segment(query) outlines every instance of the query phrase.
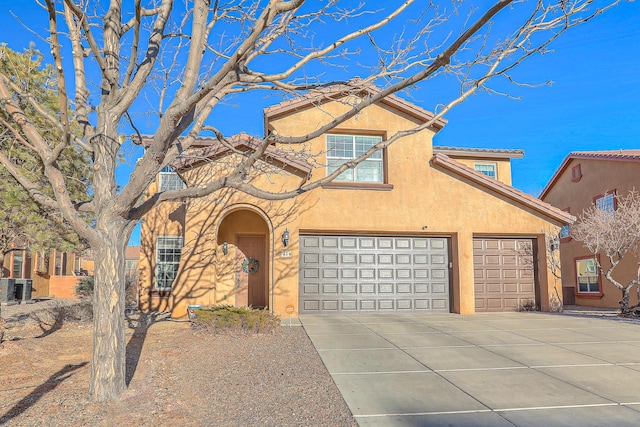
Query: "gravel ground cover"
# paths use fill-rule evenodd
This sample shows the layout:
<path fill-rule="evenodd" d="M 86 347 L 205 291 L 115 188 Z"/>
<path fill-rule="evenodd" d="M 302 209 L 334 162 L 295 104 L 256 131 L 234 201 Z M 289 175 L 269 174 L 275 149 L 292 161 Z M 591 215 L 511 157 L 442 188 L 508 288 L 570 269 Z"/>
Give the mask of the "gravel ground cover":
<path fill-rule="evenodd" d="M 254 426 L 358 426 L 302 327 L 283 326 L 276 334 L 232 336 L 193 331 L 188 322 L 160 321 L 143 328 L 143 321 L 134 329 L 127 329 L 127 372 L 130 382 L 128 389 L 118 401 L 100 404 L 92 403 L 88 397 L 88 381 L 90 373 L 91 325 L 85 322 L 67 322 L 61 325 L 47 320 L 57 304 L 49 302 L 25 306 L 2 307 L 2 316 L 7 325 L 5 341 L 0 349 L 0 425 L 17 426 Z M 37 321 L 33 313 L 39 313 Z"/>

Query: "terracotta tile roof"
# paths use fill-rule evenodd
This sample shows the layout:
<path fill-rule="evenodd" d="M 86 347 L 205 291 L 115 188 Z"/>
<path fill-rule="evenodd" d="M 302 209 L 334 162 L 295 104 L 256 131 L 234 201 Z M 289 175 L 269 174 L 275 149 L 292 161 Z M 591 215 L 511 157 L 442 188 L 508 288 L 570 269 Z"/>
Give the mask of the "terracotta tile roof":
<path fill-rule="evenodd" d="M 524 150 L 516 149 L 497 149 L 475 148 L 444 146 L 433 146 L 433 152 L 452 156 L 467 157 L 465 156 L 473 157 L 478 156 L 496 158 L 522 158 L 524 155 Z"/>
<path fill-rule="evenodd" d="M 543 201 L 519 190 L 487 176 L 443 154 L 437 153 L 431 158 L 431 163 L 444 168 L 498 193 L 512 200 L 522 204 L 547 216 L 563 224 L 570 224 L 575 221 L 575 217 L 570 214 Z"/>
<path fill-rule="evenodd" d="M 190 152 L 188 156 L 176 159 L 173 166 L 178 170 L 193 167 L 206 162 L 209 160 L 221 157 L 229 153 L 231 149 L 215 138 L 202 138 L 195 141 L 193 146 L 197 148 Z M 294 158 L 289 152 L 279 149 L 269 144 L 264 154 L 263 158 L 266 162 L 280 166 L 294 173 L 304 176 L 308 176 L 312 169 L 311 165 L 299 159 Z M 233 150 L 244 152 L 252 151 L 259 147 L 263 140 L 259 138 L 251 136 L 245 133 L 240 133 L 227 139 Z"/>
<path fill-rule="evenodd" d="M 279 117 L 333 100 L 342 98 L 351 95 L 361 95 L 363 94 L 372 96 L 379 93 L 381 89 L 374 86 L 362 87 L 362 86 L 343 84 L 336 84 L 315 92 L 306 96 L 297 97 L 280 103 L 264 109 L 265 123 L 271 119 Z M 396 109 L 424 123 L 434 118 L 434 114 L 395 95 L 390 95 L 377 102 L 379 102 Z M 443 128 L 447 121 L 441 118 L 436 121 L 430 128 L 436 132 Z"/>
<path fill-rule="evenodd" d="M 128 259 L 139 259 L 140 257 L 140 246 L 128 246 L 126 247 L 126 251 L 125 258 Z"/>
<path fill-rule="evenodd" d="M 540 199 L 544 198 L 551 189 L 573 159 L 603 160 L 608 161 L 640 162 L 640 150 L 621 150 L 586 151 L 582 152 L 572 152 L 568 154 L 540 194 Z"/>

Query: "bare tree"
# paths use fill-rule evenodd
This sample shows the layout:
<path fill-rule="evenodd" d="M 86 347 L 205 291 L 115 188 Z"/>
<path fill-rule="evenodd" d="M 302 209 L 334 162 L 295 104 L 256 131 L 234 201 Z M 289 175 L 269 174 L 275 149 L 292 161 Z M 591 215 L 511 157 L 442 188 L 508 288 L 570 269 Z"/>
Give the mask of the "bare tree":
<path fill-rule="evenodd" d="M 554 312 L 563 312 L 563 302 L 558 290 L 558 283 L 561 283 L 561 264 L 559 243 L 559 228 L 553 227 L 549 227 L 541 230 L 545 235 L 547 267 L 552 274 L 554 282 L 554 289 L 555 295 L 550 296 L 549 307 L 549 311 Z"/>
<path fill-rule="evenodd" d="M 583 242 L 590 252 L 594 254 L 594 259 L 599 270 L 606 279 L 610 283 L 621 291 L 620 310 L 623 315 L 637 314 L 640 303 L 630 306 L 630 291 L 640 284 L 640 266 L 636 278 L 627 279 L 623 282 L 613 277 L 613 272 L 626 256 L 640 258 L 640 193 L 634 190 L 623 196 L 615 195 L 617 203 L 617 209 L 612 212 L 593 206 L 583 212 L 571 228 L 571 236 L 575 239 Z M 597 255 L 603 254 L 608 262 L 603 264 Z"/>
<path fill-rule="evenodd" d="M 49 18 L 48 41 L 53 58 L 60 101 L 57 112 L 44 108 L 7 73 L 0 74 L 0 102 L 16 141 L 42 159 L 46 182 L 34 182 L 0 150 L 0 163 L 40 204 L 59 210 L 76 232 L 89 243 L 95 255 L 94 335 L 90 392 L 97 401 L 117 398 L 125 389 L 124 285 L 125 246 L 135 225 L 149 211 L 163 202 L 199 198 L 228 188 L 268 200 L 285 200 L 319 187 L 373 154 L 407 135 L 428 129 L 459 103 L 478 90 L 502 93 L 487 84 L 496 76 L 517 84 L 513 71 L 529 57 L 546 52 L 550 43 L 570 28 L 590 20 L 620 0 L 560 0 L 526 2 L 499 0 L 477 9 L 460 2 L 422 2 L 403 0 L 385 2 L 381 10 L 367 10 L 366 2 L 351 7 L 343 1 L 306 2 L 302 0 L 241 0 L 215 1 L 137 0 L 131 1 L 45 0 L 43 6 Z M 304 144 L 340 124 L 384 98 L 446 73 L 459 79 L 459 92 L 451 99 L 441 100 L 431 121 L 388 137 L 358 158 L 339 167 L 329 175 L 277 193 L 264 191 L 245 179 L 260 165 L 258 161 L 270 146 L 291 147 L 291 155 L 305 155 Z M 315 97 L 326 95 L 328 86 L 341 91 L 347 107 L 345 113 L 318 124 L 316 130 L 306 135 L 269 135 L 254 139 L 250 151 L 237 152 L 243 159 L 222 175 L 213 174 L 207 184 L 143 196 L 158 173 L 180 157 L 188 157 L 201 136 L 215 136 L 218 147 L 234 148 L 217 126 L 215 108 L 232 97 L 240 102 L 248 91 Z M 58 162 L 61 151 L 72 144 L 83 148 L 92 156 L 92 199 L 73 200 Z M 119 157 L 128 152 L 122 134 L 138 133 L 133 142 L 140 142 L 145 121 L 150 121 L 155 129 L 124 187 L 116 186 L 115 172 Z M 35 113 L 61 131 L 62 137 L 51 141 L 29 119 Z M 389 35 L 389 22 L 401 20 L 403 24 L 397 35 Z M 83 220 L 82 212 L 91 212 L 96 220 L 89 224 Z M 501 34 L 493 34 L 493 21 L 500 19 Z M 42 186 L 53 188 L 53 196 L 47 195 Z"/>

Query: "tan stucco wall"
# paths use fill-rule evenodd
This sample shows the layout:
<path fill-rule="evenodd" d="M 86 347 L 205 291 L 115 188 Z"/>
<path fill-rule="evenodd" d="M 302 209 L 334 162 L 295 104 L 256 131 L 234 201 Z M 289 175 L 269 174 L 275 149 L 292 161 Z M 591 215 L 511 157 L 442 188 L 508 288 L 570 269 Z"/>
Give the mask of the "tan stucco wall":
<path fill-rule="evenodd" d="M 492 158 L 483 158 L 481 157 L 473 158 L 454 156 L 450 156 L 450 157 L 467 166 L 473 169 L 476 164 L 492 164 L 496 165 L 496 179 L 508 185 L 512 185 L 511 164 L 510 159 Z"/>
<path fill-rule="evenodd" d="M 594 197 L 615 190 L 620 195 L 626 195 L 628 191 L 634 188 L 638 189 L 640 184 L 640 163 L 628 161 L 614 161 L 579 159 L 571 159 L 564 171 L 558 178 L 553 186 L 544 197 L 545 201 L 561 209 L 569 208 L 572 214 L 577 216 L 594 203 Z M 590 253 L 581 242 L 574 239 L 561 242 L 562 283 L 565 290 L 573 289 L 576 305 L 617 308 L 622 293 L 602 276 L 601 280 L 603 295 L 597 295 L 591 296 L 577 293 L 576 283 L 575 258 L 590 256 Z M 638 266 L 638 259 L 629 254 L 616 268 L 613 275 L 619 281 L 625 284 L 637 276 Z M 582 175 L 578 182 L 572 182 L 572 168 L 579 163 Z M 600 253 L 600 260 L 606 269 L 610 265 L 604 255 Z M 631 291 L 631 303 L 636 304 L 638 299 L 636 291 Z"/>
<path fill-rule="evenodd" d="M 431 166 L 433 131 L 425 130 L 394 143 L 387 149 L 388 183 L 393 185 L 393 190 L 321 188 L 285 202 L 264 202 L 242 194 L 223 194 L 212 196 L 208 202 L 189 202 L 187 212 L 183 271 L 173 296 L 176 300 L 175 316 L 184 316 L 187 304 L 233 303 L 232 292 L 234 278 L 229 263 L 233 258 L 233 233 L 266 233 L 272 262 L 269 266 L 269 278 L 274 313 L 285 315 L 285 306 L 292 305 L 298 310 L 298 240 L 300 232 L 350 232 L 392 235 L 445 236 L 451 240 L 453 295 L 452 311 L 465 314 L 475 312 L 474 291 L 473 236 L 508 236 L 538 238 L 541 266 L 545 266 L 543 230 L 551 225 L 545 216 L 443 170 Z M 376 132 L 389 137 L 396 132 L 417 125 L 410 117 L 373 105 L 335 131 L 352 133 L 359 129 Z M 336 102 L 273 120 L 270 125 L 280 135 L 300 135 L 309 132 L 345 108 Z M 300 182 L 300 177 L 283 174 L 257 178 L 253 184 L 272 191 L 296 188 Z M 308 145 L 317 156 L 320 167 L 313 171 L 313 180 L 325 176 L 323 152 L 326 148 L 325 137 L 321 136 Z M 548 309 L 548 299 L 553 287 L 545 267 L 541 269 L 540 280 L 542 309 Z M 142 230 L 143 242 L 153 243 L 151 227 L 164 216 L 158 211 L 145 220 Z M 264 219 L 260 222 L 242 221 L 243 215 L 236 215 L 234 224 L 223 222 L 226 216 L 242 210 L 250 211 Z M 154 269 L 142 253 L 141 258 L 141 284 L 148 286 L 152 281 L 148 275 Z M 286 227 L 291 233 L 291 244 L 285 249 L 293 254 L 290 258 L 282 258 L 284 249 L 280 237 Z M 225 239 L 230 244 L 230 254 L 223 258 L 220 246 Z M 189 178 L 198 180 L 195 170 Z"/>
<path fill-rule="evenodd" d="M 155 282 L 155 267 L 156 263 L 155 252 L 156 240 L 158 236 L 184 236 L 185 207 L 183 203 L 172 202 L 162 204 L 144 217 L 141 226 L 141 245 L 139 267 L 139 304 L 141 309 L 147 311 L 170 311 L 174 304 L 174 295 L 165 296 L 154 292 Z M 157 184 L 153 183 L 148 190 L 151 194 L 156 191 Z"/>

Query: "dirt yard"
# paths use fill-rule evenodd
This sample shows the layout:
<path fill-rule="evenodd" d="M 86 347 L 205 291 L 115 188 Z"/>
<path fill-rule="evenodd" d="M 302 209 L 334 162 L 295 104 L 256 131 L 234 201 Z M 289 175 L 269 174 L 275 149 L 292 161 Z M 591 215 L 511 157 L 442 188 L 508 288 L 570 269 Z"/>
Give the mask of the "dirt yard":
<path fill-rule="evenodd" d="M 0 351 L 0 425 L 17 426 L 111 426 L 118 425 L 141 426 L 200 426 L 205 425 L 228 426 L 356 426 L 354 419 L 316 352 L 302 328 L 285 326 L 275 335 L 217 336 L 191 330 L 189 323 L 170 321 L 158 321 L 147 327 L 142 324 L 127 330 L 127 377 L 130 385 L 120 400 L 105 404 L 94 404 L 88 398 L 88 385 L 90 372 L 91 324 L 86 322 L 55 322 L 55 317 L 40 315 L 40 321 L 34 320 L 32 313 L 13 308 L 13 315 L 3 307 L 2 317 L 8 321 L 3 347 Z"/>

